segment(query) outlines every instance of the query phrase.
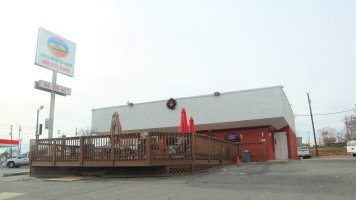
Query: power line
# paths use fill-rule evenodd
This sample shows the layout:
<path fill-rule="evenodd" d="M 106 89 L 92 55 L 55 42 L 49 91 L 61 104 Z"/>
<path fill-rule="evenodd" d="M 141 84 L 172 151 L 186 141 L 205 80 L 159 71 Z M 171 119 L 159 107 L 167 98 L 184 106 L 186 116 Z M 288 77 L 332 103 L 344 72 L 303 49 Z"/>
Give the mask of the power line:
<path fill-rule="evenodd" d="M 344 121 L 345 120 L 339 120 L 337 121 L 333 121 L 325 123 L 318 123 L 318 125 L 328 124 L 333 123 Z"/>
<path fill-rule="evenodd" d="M 320 116 L 326 115 L 330 115 L 342 113 L 353 111 L 355 111 L 356 109 L 351 109 L 349 110 L 341 111 L 337 112 L 327 113 L 317 114 L 313 114 L 313 116 L 319 115 Z M 310 116 L 310 113 L 309 115 L 301 114 L 295 114 L 293 115 L 297 117 L 300 116 Z"/>

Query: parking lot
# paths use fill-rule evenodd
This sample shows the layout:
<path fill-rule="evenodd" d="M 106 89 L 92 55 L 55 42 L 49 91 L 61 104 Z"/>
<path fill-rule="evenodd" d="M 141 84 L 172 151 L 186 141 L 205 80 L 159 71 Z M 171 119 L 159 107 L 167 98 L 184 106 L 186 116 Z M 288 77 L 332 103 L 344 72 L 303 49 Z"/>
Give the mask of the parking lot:
<path fill-rule="evenodd" d="M 3 177 L 4 173 L 6 177 L 7 174 L 11 176 L 12 174 L 15 175 L 15 173 L 23 173 L 27 172 L 28 173 L 30 169 L 30 167 L 28 166 L 22 166 L 18 168 L 5 168 L 4 166 L 0 166 L 0 177 Z"/>
<path fill-rule="evenodd" d="M 291 199 L 356 199 L 356 158 L 349 156 L 343 157 L 328 157 L 307 159 L 298 161 L 286 161 L 258 163 L 250 163 L 239 165 L 226 166 L 209 172 L 188 176 L 141 178 L 111 178 L 89 177 L 79 177 L 53 180 L 41 178 L 34 178 L 23 175 L 4 177 L 0 177 L 0 199 L 90 199 L 145 199 L 149 200 L 172 199 Z M 27 170 L 25 168 L 17 169 L 1 169 L 1 173 L 17 170 Z"/>

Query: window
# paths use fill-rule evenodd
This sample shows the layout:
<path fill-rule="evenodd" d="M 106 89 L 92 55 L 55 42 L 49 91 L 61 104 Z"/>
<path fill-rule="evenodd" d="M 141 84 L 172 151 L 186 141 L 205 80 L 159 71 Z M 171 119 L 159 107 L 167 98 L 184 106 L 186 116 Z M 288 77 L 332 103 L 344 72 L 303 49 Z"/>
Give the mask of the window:
<path fill-rule="evenodd" d="M 22 154 L 17 158 L 26 158 L 27 157 L 27 153 L 23 154 Z"/>

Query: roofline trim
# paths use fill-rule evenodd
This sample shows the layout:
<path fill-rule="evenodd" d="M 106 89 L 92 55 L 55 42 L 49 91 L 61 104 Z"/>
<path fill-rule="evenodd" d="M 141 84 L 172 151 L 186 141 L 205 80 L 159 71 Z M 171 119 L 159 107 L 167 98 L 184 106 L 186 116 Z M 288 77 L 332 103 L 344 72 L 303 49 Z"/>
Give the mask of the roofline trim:
<path fill-rule="evenodd" d="M 276 88 L 281 88 L 282 90 L 283 86 L 281 85 L 277 85 L 279 86 L 274 86 L 259 88 L 243 90 L 233 91 L 228 92 L 220 93 L 220 96 L 223 95 L 234 93 L 252 92 L 254 91 L 271 89 Z M 209 97 L 215 97 L 213 93 L 211 94 L 202 95 L 186 97 L 174 98 L 177 100 L 192 99 L 196 98 Z M 166 102 L 169 98 L 166 100 L 161 100 L 146 102 L 139 103 L 135 103 L 134 106 L 146 104 L 151 104 L 161 102 Z M 99 108 L 93 108 L 92 111 L 101 109 L 105 109 L 123 107 L 127 107 L 127 105 L 120 105 L 116 106 L 112 106 Z M 285 97 L 287 96 L 284 93 Z M 171 96 L 170 98 L 172 98 Z"/>

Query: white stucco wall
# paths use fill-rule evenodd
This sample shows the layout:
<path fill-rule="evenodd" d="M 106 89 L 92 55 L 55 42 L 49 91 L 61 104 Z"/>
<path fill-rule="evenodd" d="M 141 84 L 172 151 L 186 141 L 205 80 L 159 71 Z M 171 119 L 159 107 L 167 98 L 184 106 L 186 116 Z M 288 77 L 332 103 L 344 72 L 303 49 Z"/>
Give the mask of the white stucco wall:
<path fill-rule="evenodd" d="M 214 94 L 176 99 L 177 105 L 175 110 L 171 110 L 166 107 L 167 100 L 135 104 L 131 107 L 126 105 L 103 108 L 93 109 L 92 114 L 92 130 L 99 132 L 109 132 L 112 114 L 115 112 L 119 113 L 122 126 L 124 132 L 153 131 L 169 131 L 178 132 L 180 121 L 181 109 L 185 107 L 188 119 L 193 116 L 197 130 L 219 129 L 256 126 L 271 125 L 278 129 L 290 124 L 294 131 L 294 119 L 292 110 L 281 86 L 272 87 L 256 89 L 222 93 L 218 96 L 214 96 Z"/>

